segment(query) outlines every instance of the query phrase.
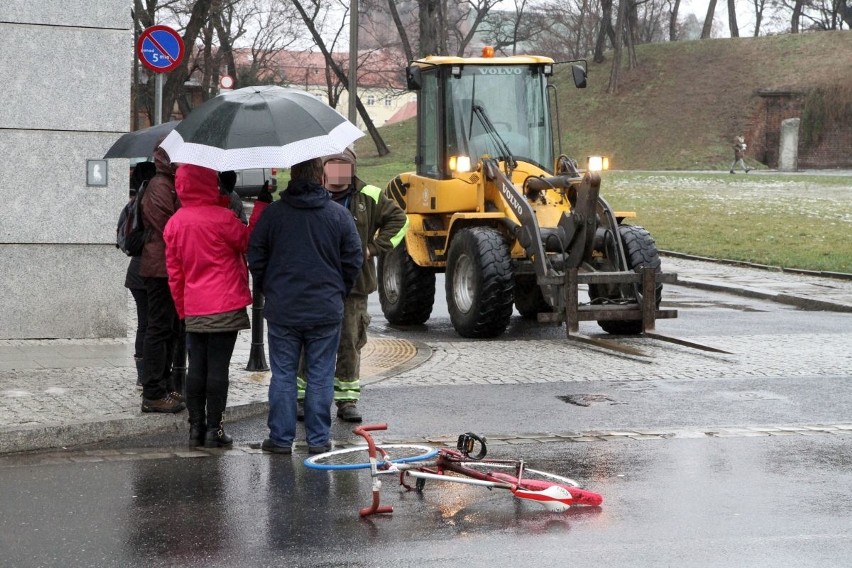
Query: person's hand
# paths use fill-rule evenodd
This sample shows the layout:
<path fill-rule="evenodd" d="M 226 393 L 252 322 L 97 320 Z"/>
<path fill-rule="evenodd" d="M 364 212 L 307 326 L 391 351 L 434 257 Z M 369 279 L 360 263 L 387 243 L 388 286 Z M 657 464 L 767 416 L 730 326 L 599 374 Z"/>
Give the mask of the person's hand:
<path fill-rule="evenodd" d="M 263 185 L 261 190 L 257 197 L 257 201 L 267 203 L 272 203 L 273 199 L 273 195 L 269 192 L 269 180 L 266 180 Z"/>

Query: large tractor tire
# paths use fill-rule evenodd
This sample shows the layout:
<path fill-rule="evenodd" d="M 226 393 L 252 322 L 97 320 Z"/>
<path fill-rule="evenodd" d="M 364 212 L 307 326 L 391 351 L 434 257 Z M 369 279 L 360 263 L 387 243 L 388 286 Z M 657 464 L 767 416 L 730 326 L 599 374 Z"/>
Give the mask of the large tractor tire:
<path fill-rule="evenodd" d="M 620 225 L 618 229 L 629 269 L 637 272 L 646 267 L 653 268 L 657 272 L 661 272 L 661 260 L 654 240 L 648 231 L 639 226 Z M 636 335 L 642 333 L 642 320 L 618 321 L 608 321 L 602 320 L 597 322 L 606 333 L 624 335 Z M 662 297 L 662 284 L 657 284 L 655 296 L 655 307 L 659 308 Z M 589 293 L 591 297 L 600 297 L 603 293 L 601 287 L 589 285 Z M 641 301 L 641 286 L 635 286 L 635 295 Z"/>
<path fill-rule="evenodd" d="M 515 275 L 514 292 L 514 299 L 515 307 L 524 319 L 536 320 L 539 313 L 551 313 L 553 310 L 545 299 L 540 286 L 538 284 L 535 275 L 524 275 Z"/>
<path fill-rule="evenodd" d="M 487 227 L 474 227 L 462 230 L 453 238 L 449 248 L 446 273 L 446 292 L 448 309 L 454 328 L 461 336 L 471 338 L 487 338 L 499 336 L 508 326 L 512 312 L 513 294 L 513 276 L 510 250 L 504 238 L 497 230 Z"/>
<path fill-rule="evenodd" d="M 421 325 L 429 319 L 434 303 L 436 278 L 433 270 L 418 266 L 409 255 L 404 242 L 379 258 L 378 265 L 378 287 L 381 307 L 384 315 L 389 323 L 397 325 Z"/>

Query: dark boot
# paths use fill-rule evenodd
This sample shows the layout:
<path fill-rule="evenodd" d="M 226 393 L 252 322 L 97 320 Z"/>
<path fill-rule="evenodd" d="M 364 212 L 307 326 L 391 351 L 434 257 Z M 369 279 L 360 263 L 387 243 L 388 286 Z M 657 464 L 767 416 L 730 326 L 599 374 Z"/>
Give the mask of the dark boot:
<path fill-rule="evenodd" d="M 204 448 L 227 447 L 233 445 L 233 438 L 224 433 L 222 416 L 226 406 L 226 397 L 207 397 L 207 430 L 205 435 Z"/>
<path fill-rule="evenodd" d="M 205 435 L 207 430 L 205 410 L 205 399 L 189 398 L 186 403 L 189 416 L 189 423 L 190 427 L 189 434 L 189 447 L 198 447 L 205 444 Z"/>

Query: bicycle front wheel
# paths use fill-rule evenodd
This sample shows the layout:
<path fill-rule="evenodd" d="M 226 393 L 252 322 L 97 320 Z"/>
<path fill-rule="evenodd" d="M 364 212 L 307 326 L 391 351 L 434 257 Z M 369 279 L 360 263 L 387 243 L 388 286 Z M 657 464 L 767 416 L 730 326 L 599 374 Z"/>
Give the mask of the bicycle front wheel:
<path fill-rule="evenodd" d="M 370 468 L 368 446 L 355 446 L 357 447 L 343 448 L 308 457 L 304 462 L 305 466 L 313 469 L 326 470 L 349 470 Z M 384 465 L 386 459 L 393 463 L 404 463 L 428 460 L 438 455 L 438 450 L 429 446 L 414 444 L 389 444 L 376 446 L 377 450 L 378 466 Z M 382 456 L 384 451 L 387 457 Z"/>
<path fill-rule="evenodd" d="M 485 461 L 467 461 L 460 463 L 462 467 L 473 469 L 485 475 L 492 480 L 506 482 L 515 485 L 520 489 L 533 492 L 546 492 L 551 486 L 559 486 L 569 493 L 574 505 L 582 505 L 595 507 L 601 505 L 603 498 L 597 493 L 581 488 L 579 483 L 574 480 L 564 476 L 530 468 L 524 468 L 521 479 L 516 476 L 516 464 L 508 463 L 492 462 Z"/>

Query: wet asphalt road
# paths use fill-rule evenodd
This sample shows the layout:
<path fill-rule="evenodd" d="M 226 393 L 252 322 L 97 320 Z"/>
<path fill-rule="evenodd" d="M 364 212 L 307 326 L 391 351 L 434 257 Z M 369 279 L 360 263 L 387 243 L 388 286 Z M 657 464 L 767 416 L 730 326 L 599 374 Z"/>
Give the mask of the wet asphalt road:
<path fill-rule="evenodd" d="M 847 566 L 852 545 L 850 451 L 849 438 L 807 437 L 696 439 L 588 444 L 542 444 L 533 451 L 537 467 L 577 476 L 607 497 L 603 507 L 554 515 L 495 491 L 429 482 L 423 494 L 398 493 L 389 479 L 383 501 L 396 507 L 393 514 L 361 521 L 356 509 L 367 504 L 369 477 L 359 472 L 330 473 L 308 470 L 296 459 L 254 455 L 132 461 L 3 469 L 3 508 L 2 535 L 4 566 L 439 566 L 449 562 L 472 566 L 741 566 Z"/>
<path fill-rule="evenodd" d="M 757 375 L 723 355 L 700 355 L 697 360 L 708 369 L 726 365 L 723 375 L 676 377 L 650 375 L 639 380 L 591 380 L 534 384 L 386 385 L 368 390 L 360 406 L 367 416 L 389 420 L 394 440 L 420 441 L 424 435 L 449 439 L 469 429 L 493 437 L 489 457 L 525 457 L 533 467 L 572 477 L 606 498 L 601 508 L 554 514 L 495 490 L 429 481 L 423 494 L 400 493 L 393 478 L 384 478 L 383 502 L 395 506 L 393 515 L 360 520 L 356 511 L 369 503 L 370 479 L 364 472 L 318 472 L 302 467 L 303 453 L 288 457 L 258 454 L 248 446 L 266 436 L 264 416 L 227 426 L 239 443 L 234 452 L 183 453 L 184 432 L 106 443 L 61 453 L 0 457 L 0 564 L 8 566 L 434 566 L 455 563 L 471 566 L 810 566 L 849 566 L 852 549 L 852 431 L 836 427 L 852 424 L 852 384 L 850 371 Z M 680 319 L 661 322 L 661 331 L 686 338 L 741 338 L 743 352 L 756 337 L 792 338 L 791 360 L 809 350 L 814 337 L 852 346 L 852 316 L 800 310 L 759 301 L 672 287 L 665 300 L 682 311 Z M 440 350 L 458 344 L 439 301 L 428 327 L 399 331 L 384 325 L 374 303 L 374 332 L 430 342 Z M 518 340 L 517 365 L 526 365 L 532 351 L 563 337 L 564 330 L 530 325 L 517 318 L 504 338 L 507 350 Z M 334 440 L 354 441 L 350 425 L 334 423 Z M 785 432 L 770 429 L 777 424 L 801 426 Z M 530 438 L 498 442 L 526 433 Z"/>

